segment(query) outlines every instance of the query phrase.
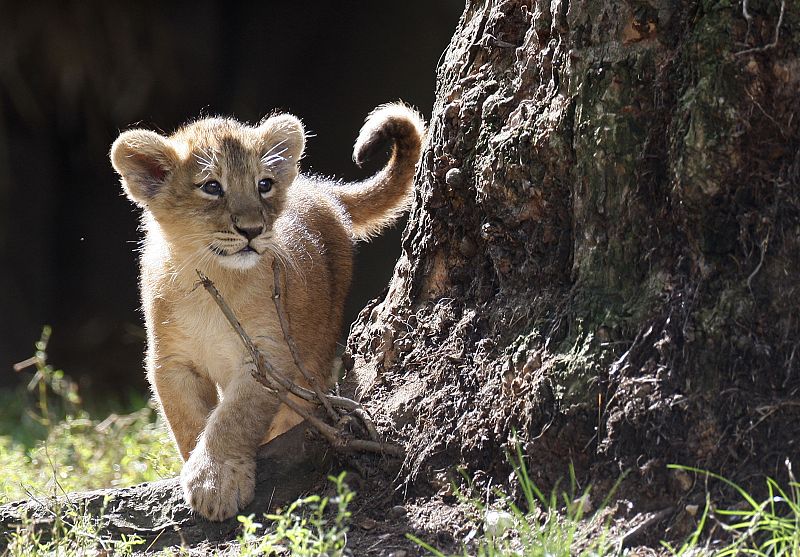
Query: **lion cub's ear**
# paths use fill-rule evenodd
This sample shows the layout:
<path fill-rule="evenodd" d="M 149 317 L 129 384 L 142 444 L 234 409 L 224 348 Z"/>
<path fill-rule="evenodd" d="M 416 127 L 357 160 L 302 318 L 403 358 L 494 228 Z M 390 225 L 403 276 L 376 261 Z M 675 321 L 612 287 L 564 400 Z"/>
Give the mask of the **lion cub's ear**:
<path fill-rule="evenodd" d="M 144 206 L 156 195 L 161 187 L 175 169 L 179 160 L 178 154 L 168 139 L 154 132 L 147 130 L 131 130 L 122 133 L 112 145 L 110 157 L 114 169 L 120 174 L 123 188 L 129 197 L 138 204 Z"/>
<path fill-rule="evenodd" d="M 267 156 L 276 155 L 290 161 L 296 165 L 302 156 L 305 146 L 305 132 L 302 122 L 296 117 L 290 114 L 279 114 L 266 119 L 258 126 L 258 130 L 261 134 L 262 140 L 267 150 Z"/>

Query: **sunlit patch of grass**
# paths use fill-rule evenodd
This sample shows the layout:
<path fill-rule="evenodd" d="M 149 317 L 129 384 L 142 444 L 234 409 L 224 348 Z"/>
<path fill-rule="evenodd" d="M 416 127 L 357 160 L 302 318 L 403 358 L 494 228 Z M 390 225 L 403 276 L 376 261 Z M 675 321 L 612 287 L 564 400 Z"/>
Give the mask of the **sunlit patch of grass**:
<path fill-rule="evenodd" d="M 574 471 L 570 468 L 570 486 L 568 491 L 554 490 L 548 497 L 533 483 L 526 468 L 519 444 L 517 444 L 515 458 L 511 459 L 516 479 L 524 498 L 523 506 L 516 505 L 507 494 L 497 491 L 495 503 L 490 507 L 475 499 L 467 499 L 483 522 L 483 534 L 476 539 L 471 548 L 464 548 L 463 555 L 475 555 L 479 557 L 521 557 L 598 556 L 615 554 L 614 549 L 607 535 L 608 529 L 600 511 L 607 505 L 605 501 L 598 510 L 592 511 L 589 489 L 578 495 Z M 408 538 L 436 557 L 447 557 L 444 553 L 424 541 L 409 534 Z"/>
<path fill-rule="evenodd" d="M 83 414 L 68 417 L 52 426 L 46 439 L 29 449 L 6 437 L 0 437 L 0 466 L 4 476 L 0 492 L 0 503 L 26 498 L 31 494 L 60 495 L 65 492 L 123 486 L 176 475 L 180 468 L 180 460 L 164 429 L 153 421 L 153 411 L 146 407 L 134 413 L 98 422 Z"/>
<path fill-rule="evenodd" d="M 328 478 L 333 482 L 336 489 L 336 495 L 330 498 L 314 495 L 294 501 L 284 510 L 264 516 L 265 524 L 256 522 L 253 515 L 246 517 L 240 515 L 239 520 L 242 524 L 242 532 L 237 539 L 237 543 L 231 546 L 223 555 L 239 555 L 245 557 L 284 555 L 307 557 L 326 555 L 330 557 L 340 556 L 344 553 L 351 514 L 348 507 L 354 496 L 344 480 L 346 474 L 342 473 L 338 476 Z"/>
<path fill-rule="evenodd" d="M 157 422 L 154 410 L 149 405 L 126 415 L 112 415 L 100 421 L 85 410 L 76 385 L 67 375 L 47 363 L 46 345 L 51 332 L 46 327 L 41 340 L 37 343 L 35 356 L 23 363 L 35 370 L 25 393 L 6 394 L 1 402 L 6 403 L 0 424 L 0 467 L 3 472 L 3 481 L 0 485 L 0 503 L 37 495 L 50 496 L 72 491 L 122 486 L 158 479 L 176 474 L 180 468 L 180 459 L 169 438 L 165 427 Z"/>
<path fill-rule="evenodd" d="M 739 485 L 724 477 L 708 471 L 684 466 L 670 465 L 670 468 L 691 472 L 719 481 L 733 489 L 742 499 L 742 505 L 730 509 L 714 508 L 708 494 L 704 511 L 696 529 L 685 543 L 677 548 L 666 543 L 662 544 L 675 555 L 700 555 L 705 554 L 719 556 L 750 555 L 763 557 L 800 555 L 800 485 L 795 479 L 788 459 L 789 484 L 784 488 L 772 478 L 766 477 L 767 498 L 760 502 Z M 727 544 L 715 543 L 712 529 L 722 530 L 731 541 Z M 708 541 L 701 545 L 702 535 L 711 534 Z"/>
<path fill-rule="evenodd" d="M 10 535 L 6 541 L 7 545 L 2 556 L 27 557 L 35 557 L 49 555 L 116 555 L 123 556 L 130 555 L 145 542 L 137 536 L 121 534 L 118 539 L 110 539 L 100 533 L 100 520 L 87 513 L 79 506 L 71 505 L 64 500 L 54 500 L 53 517 L 52 526 L 46 535 L 31 522 L 24 520 L 17 530 Z"/>

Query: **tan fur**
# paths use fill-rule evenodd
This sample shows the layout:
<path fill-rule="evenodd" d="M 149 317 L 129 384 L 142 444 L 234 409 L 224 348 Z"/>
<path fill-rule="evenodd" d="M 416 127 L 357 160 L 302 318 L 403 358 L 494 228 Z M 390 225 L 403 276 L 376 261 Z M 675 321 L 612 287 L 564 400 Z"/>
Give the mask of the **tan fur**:
<path fill-rule="evenodd" d="M 359 163 L 388 141 L 393 144 L 391 161 L 376 175 L 358 184 L 346 184 L 300 175 L 297 168 L 306 142 L 302 123 L 290 114 L 270 117 L 254 128 L 230 119 L 204 119 L 188 125 L 167 138 L 147 130 L 124 131 L 111 147 L 111 160 L 129 197 L 144 209 L 143 222 L 146 233 L 141 258 L 141 287 L 148 337 L 147 374 L 185 463 L 181 475 L 185 497 L 193 509 L 211 520 L 223 520 L 233 515 L 253 498 L 257 446 L 295 425 L 301 420 L 251 377 L 252 362 L 227 321 L 203 288 L 197 288 L 196 268 L 212 279 L 255 342 L 277 368 L 305 387 L 282 336 L 272 300 L 272 261 L 277 257 L 286 271 L 285 303 L 292 335 L 308 368 L 327 387 L 341 325 L 343 306 L 351 278 L 353 241 L 375 235 L 406 206 L 424 131 L 420 115 L 402 104 L 390 104 L 377 108 L 367 120 L 356 143 L 354 157 Z M 221 197 L 203 192 L 202 185 L 214 180 L 225 189 Z M 257 184 L 266 177 L 273 180 L 272 189 L 262 197 Z"/>

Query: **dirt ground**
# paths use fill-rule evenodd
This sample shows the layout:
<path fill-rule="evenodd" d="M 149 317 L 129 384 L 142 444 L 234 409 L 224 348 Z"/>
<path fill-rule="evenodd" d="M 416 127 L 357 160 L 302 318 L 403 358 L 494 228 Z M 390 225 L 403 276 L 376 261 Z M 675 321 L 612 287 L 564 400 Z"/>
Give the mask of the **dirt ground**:
<path fill-rule="evenodd" d="M 348 471 L 348 484 L 357 494 L 351 508 L 353 513 L 346 551 L 353 556 L 382 557 L 406 557 L 430 554 L 406 536 L 410 534 L 446 554 L 461 555 L 465 551 L 473 555 L 476 543 L 484 537 L 484 513 L 472 500 L 496 501 L 496 497 L 481 497 L 479 488 L 473 484 L 471 488 L 460 481 L 464 493 L 455 494 L 453 486 L 459 483 L 457 474 L 453 482 L 423 483 L 413 486 L 403 486 L 395 471 L 372 458 L 358 460 L 358 471 L 343 462 L 333 464 Z M 583 528 L 587 541 L 604 535 L 615 548 L 625 548 L 631 556 L 651 556 L 670 555 L 660 543 L 663 539 L 679 546 L 696 527 L 697 510 L 686 496 L 669 504 L 662 500 L 645 502 L 639 497 L 635 502 L 619 494 L 606 503 L 599 492 L 590 493 L 587 518 Z M 687 475 L 677 477 L 676 482 L 691 481 Z"/>

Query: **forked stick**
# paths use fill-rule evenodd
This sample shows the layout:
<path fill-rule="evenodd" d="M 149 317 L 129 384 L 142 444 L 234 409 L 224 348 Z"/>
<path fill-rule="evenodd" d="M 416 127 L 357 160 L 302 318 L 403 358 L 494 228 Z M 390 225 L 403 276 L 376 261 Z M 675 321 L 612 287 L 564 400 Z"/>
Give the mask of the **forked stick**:
<path fill-rule="evenodd" d="M 377 441 L 377 434 L 366 412 L 360 404 L 345 397 L 325 395 L 314 381 L 309 381 L 319 393 L 314 393 L 295 384 L 278 372 L 265 356 L 255 345 L 219 291 L 210 279 L 200 271 L 196 269 L 200 282 L 218 306 L 251 355 L 256 366 L 253 376 L 260 384 L 277 395 L 280 400 L 305 419 L 339 452 L 372 452 L 400 457 L 404 456 L 404 450 L 398 445 Z M 323 404 L 322 400 L 327 400 L 333 414 L 338 417 L 332 407 L 338 407 L 352 412 L 362 420 L 371 436 L 375 435 L 376 439 L 369 440 L 353 439 L 316 417 L 291 398 L 290 393 L 305 400 Z M 284 334 L 296 363 L 305 377 L 308 372 L 302 365 L 294 343 L 284 322 L 282 306 L 280 302 L 279 273 L 275 272 L 277 295 L 275 301 Z M 308 374 L 307 379 L 314 376 Z"/>
<path fill-rule="evenodd" d="M 332 408 L 339 402 L 341 407 L 341 402 L 346 401 L 348 410 L 360 420 L 366 429 L 372 441 L 379 442 L 379 437 L 369 414 L 359 403 L 342 397 L 334 397 L 328 393 L 324 393 L 315 378 L 304 365 L 299 354 L 299 350 L 290 333 L 288 319 L 283 304 L 280 271 L 277 258 L 273 263 L 273 275 L 274 283 L 273 298 L 283 335 L 292 355 L 293 361 L 304 377 L 313 388 L 316 395 L 323 405 L 333 421 L 337 423 L 341 416 Z"/>

